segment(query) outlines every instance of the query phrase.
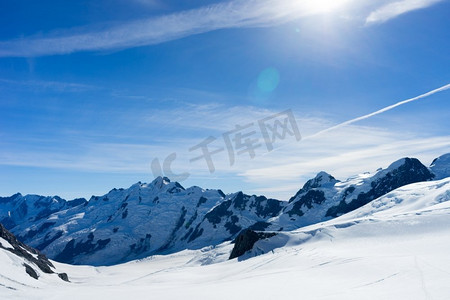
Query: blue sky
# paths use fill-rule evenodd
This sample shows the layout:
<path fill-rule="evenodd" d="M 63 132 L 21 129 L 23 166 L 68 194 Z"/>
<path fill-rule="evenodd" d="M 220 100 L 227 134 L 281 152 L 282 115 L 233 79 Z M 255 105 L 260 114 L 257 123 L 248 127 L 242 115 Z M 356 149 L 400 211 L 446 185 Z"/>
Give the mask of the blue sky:
<path fill-rule="evenodd" d="M 10 195 L 16 192 L 55 195 L 71 198 L 102 194 L 115 187 L 127 187 L 138 181 L 147 182 L 153 180 L 152 161 L 159 158 L 160 165 L 169 154 L 177 153 L 172 168 L 174 173 L 188 172 L 191 176 L 181 184 L 223 189 L 226 193 L 241 190 L 286 199 L 297 191 L 307 179 L 323 169 L 339 179 L 361 172 L 376 170 L 403 156 L 415 156 L 428 165 L 433 158 L 450 151 L 450 103 L 450 40 L 449 1 L 439 0 L 364 1 L 348 0 L 171 1 L 149 0 L 109 0 L 102 1 L 1 1 L 0 10 L 0 195 Z M 236 153 L 236 160 L 231 167 L 227 150 L 211 157 L 216 170 L 211 174 L 204 160 L 190 161 L 202 153 L 188 150 L 209 137 L 215 138 L 212 149 L 225 148 L 223 134 L 248 123 L 260 145 L 252 158 L 248 152 Z M 303 139 L 299 142 L 291 135 L 278 139 L 270 153 L 266 148 L 257 122 L 287 110 L 292 112 Z M 439 88 L 435 93 L 356 122 L 327 131 L 323 130 Z"/>

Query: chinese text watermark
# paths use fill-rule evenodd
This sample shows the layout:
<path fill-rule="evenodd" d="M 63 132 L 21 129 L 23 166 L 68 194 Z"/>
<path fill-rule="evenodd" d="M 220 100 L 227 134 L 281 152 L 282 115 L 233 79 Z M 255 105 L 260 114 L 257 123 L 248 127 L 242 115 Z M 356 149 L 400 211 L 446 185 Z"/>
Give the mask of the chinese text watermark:
<path fill-rule="evenodd" d="M 208 137 L 198 144 L 188 149 L 189 153 L 192 153 L 194 157 L 190 159 L 190 163 L 203 160 L 211 174 L 216 171 L 214 160 L 215 155 L 225 151 L 228 155 L 229 165 L 233 167 L 237 156 L 246 155 L 252 160 L 256 155 L 256 149 L 265 147 L 269 153 L 274 150 L 274 146 L 277 141 L 285 140 L 288 137 L 294 138 L 297 142 L 301 140 L 301 135 L 295 117 L 291 109 L 277 113 L 254 122 L 242 125 L 238 124 L 231 130 L 223 133 L 220 138 L 212 136 Z M 154 176 L 163 175 L 177 181 L 182 181 L 187 179 L 191 175 L 187 172 L 176 174 L 172 171 L 172 163 L 178 158 L 175 152 L 167 156 L 163 161 L 162 165 L 158 158 L 153 159 L 151 166 L 152 172 Z"/>

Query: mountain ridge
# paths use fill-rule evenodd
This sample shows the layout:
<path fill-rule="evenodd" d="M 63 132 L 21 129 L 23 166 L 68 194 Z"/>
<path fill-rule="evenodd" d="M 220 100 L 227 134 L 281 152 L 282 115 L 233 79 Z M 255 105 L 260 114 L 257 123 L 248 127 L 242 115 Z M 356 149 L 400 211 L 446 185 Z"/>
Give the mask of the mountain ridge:
<path fill-rule="evenodd" d="M 57 274 L 59 278 L 65 281 L 69 281 L 67 273 L 55 273 L 55 266 L 50 262 L 46 256 L 35 249 L 19 241 L 12 233 L 5 229 L 1 223 L 0 226 L 0 251 L 7 251 L 3 254 L 8 254 L 11 260 L 16 262 L 15 268 L 22 266 L 24 267 L 24 271 L 31 277 L 37 280 L 43 274 Z"/>
<path fill-rule="evenodd" d="M 141 258 L 156 254 L 167 254 L 186 249 L 198 249 L 208 246 L 213 246 L 234 238 L 245 229 L 277 231 L 294 229 L 331 219 L 362 206 L 391 191 L 406 184 L 430 180 L 437 176 L 428 168 L 414 158 L 403 158 L 373 174 L 361 174 L 342 181 L 325 172 L 319 172 L 316 177 L 307 182 L 288 202 L 239 192 L 225 195 L 221 190 L 208 190 L 196 186 L 185 188 L 180 184 L 165 177 L 158 177 L 150 183 L 137 183 L 126 189 L 114 189 L 102 196 L 93 196 L 90 200 L 80 199 L 73 203 L 60 198 L 18 194 L 0 199 L 0 221 L 22 241 L 32 246 L 58 261 L 75 264 L 109 265 Z"/>

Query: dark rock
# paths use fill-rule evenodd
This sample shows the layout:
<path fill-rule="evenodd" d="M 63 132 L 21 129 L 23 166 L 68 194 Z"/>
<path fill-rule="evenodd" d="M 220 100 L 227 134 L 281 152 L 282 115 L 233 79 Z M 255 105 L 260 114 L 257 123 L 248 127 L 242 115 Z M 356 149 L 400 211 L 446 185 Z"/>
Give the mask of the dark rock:
<path fill-rule="evenodd" d="M 248 229 L 254 230 L 257 231 L 263 231 L 271 225 L 270 223 L 261 221 L 259 222 L 257 222 L 249 227 Z"/>
<path fill-rule="evenodd" d="M 201 206 L 203 204 L 207 202 L 207 198 L 203 197 L 200 197 L 200 198 L 196 206 L 197 208 Z"/>
<path fill-rule="evenodd" d="M 67 274 L 65 273 L 58 273 L 58 277 L 67 282 L 70 282 Z"/>
<path fill-rule="evenodd" d="M 2 224 L 0 224 L 0 237 L 7 241 L 13 248 L 7 248 L 3 245 L 0 245 L 0 248 L 10 252 L 26 260 L 29 263 L 24 263 L 25 270 L 27 274 L 36 279 L 39 277 L 36 271 L 31 267 L 31 263 L 32 264 L 38 267 L 42 272 L 50 274 L 54 273 L 54 265 L 49 261 L 45 255 L 41 253 L 37 250 L 19 241 L 14 235 L 4 228 Z"/>
<path fill-rule="evenodd" d="M 94 242 L 94 234 L 91 232 L 88 236 L 87 241 L 79 241 L 78 243 L 73 239 L 68 242 L 62 252 L 57 255 L 54 259 L 57 261 L 65 263 L 74 263 L 74 258 L 80 254 L 93 253 L 97 251 L 101 250 L 106 247 L 106 245 L 112 240 L 109 238 L 104 240 L 100 239 Z"/>
<path fill-rule="evenodd" d="M 122 214 L 122 219 L 125 219 L 127 217 L 128 213 L 128 209 L 126 209 Z"/>
<path fill-rule="evenodd" d="M 21 240 L 25 240 L 33 238 L 36 235 L 43 232 L 55 224 L 57 223 L 55 222 L 45 222 L 36 230 L 32 230 L 34 229 L 29 230 L 25 236 L 19 236 L 17 237 Z"/>
<path fill-rule="evenodd" d="M 249 198 L 249 196 L 245 195 L 241 192 L 238 192 L 234 199 L 233 200 L 233 204 L 234 208 L 241 210 L 243 210 L 246 208 L 246 204 Z"/>
<path fill-rule="evenodd" d="M 42 243 L 36 246 L 36 250 L 37 249 L 41 251 L 42 250 L 54 241 L 59 238 L 63 235 L 63 231 L 59 230 L 52 236 L 51 237 L 52 232 L 47 233 Z"/>
<path fill-rule="evenodd" d="M 186 229 L 190 227 L 193 222 L 195 221 L 198 216 L 198 214 L 196 210 L 195 212 L 190 219 L 186 222 L 185 227 Z"/>
<path fill-rule="evenodd" d="M 220 223 L 223 217 L 227 217 L 232 215 L 233 213 L 232 212 L 228 210 L 232 203 L 231 199 L 223 202 L 217 206 L 212 210 L 206 214 L 204 218 L 208 220 L 211 223 L 215 225 Z"/>
<path fill-rule="evenodd" d="M 22 265 L 25 267 L 26 273 L 32 277 L 33 278 L 37 280 L 39 276 L 38 275 L 36 271 L 29 265 L 25 263 Z"/>
<path fill-rule="evenodd" d="M 13 248 L 5 248 L 1 246 L 0 247 L 13 253 L 25 259 L 39 267 L 43 272 L 48 273 L 54 273 L 51 268 L 54 268 L 53 264 L 47 259 L 45 255 L 42 254 L 37 250 L 28 246 L 21 242 L 11 233 L 4 228 L 2 224 L 0 224 L 0 237 L 1 237 L 10 243 Z M 34 256 L 31 254 L 37 255 L 37 258 Z"/>
<path fill-rule="evenodd" d="M 262 196 L 257 196 L 259 197 L 255 197 L 255 201 L 252 203 L 251 207 L 255 206 L 256 208 L 256 212 L 259 217 L 266 218 L 274 217 L 278 215 L 283 208 L 285 202 L 274 199 L 267 199 L 266 197 Z"/>
<path fill-rule="evenodd" d="M 199 237 L 203 234 L 204 230 L 203 228 L 199 228 L 200 226 L 200 224 L 198 224 L 195 229 L 190 236 L 188 240 L 188 242 L 192 242 L 193 241 Z"/>
<path fill-rule="evenodd" d="M 219 189 L 219 190 L 216 191 L 223 197 L 227 197 L 226 196 L 223 192 L 223 191 Z"/>
<path fill-rule="evenodd" d="M 262 232 L 258 232 L 248 229 L 243 231 L 239 234 L 235 240 L 235 244 L 230 255 L 229 259 L 233 259 L 241 256 L 253 248 L 254 245 L 257 241 L 275 236 L 277 234 L 275 233 Z"/>
<path fill-rule="evenodd" d="M 227 223 L 225 223 L 224 227 L 229 231 L 231 235 L 233 235 L 239 232 L 239 231 L 243 229 L 235 223 L 238 223 L 239 219 L 237 216 L 233 215 Z"/>
<path fill-rule="evenodd" d="M 82 198 L 78 198 L 70 201 L 65 202 L 67 203 L 67 206 L 71 207 L 75 207 L 80 205 L 84 205 L 87 204 L 88 201 L 86 199 Z"/>
<path fill-rule="evenodd" d="M 299 200 L 295 202 L 291 210 L 287 213 L 291 216 L 295 214 L 299 216 L 303 216 L 304 214 L 302 210 L 301 211 L 301 207 L 305 206 L 309 209 L 313 208 L 313 204 L 321 205 L 319 204 L 323 203 L 326 200 L 324 192 L 319 190 L 309 190 L 306 194 L 302 196 Z"/>

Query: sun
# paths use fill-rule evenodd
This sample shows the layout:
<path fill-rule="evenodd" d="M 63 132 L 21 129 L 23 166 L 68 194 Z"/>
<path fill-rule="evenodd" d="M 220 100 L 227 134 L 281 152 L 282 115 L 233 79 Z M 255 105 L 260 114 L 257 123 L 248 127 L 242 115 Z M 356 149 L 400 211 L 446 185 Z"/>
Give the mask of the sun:
<path fill-rule="evenodd" d="M 349 2 L 349 0 L 299 0 L 297 3 L 305 9 L 309 11 L 308 12 L 312 14 L 316 14 L 331 13 L 338 9 L 343 7 L 345 4 Z"/>

